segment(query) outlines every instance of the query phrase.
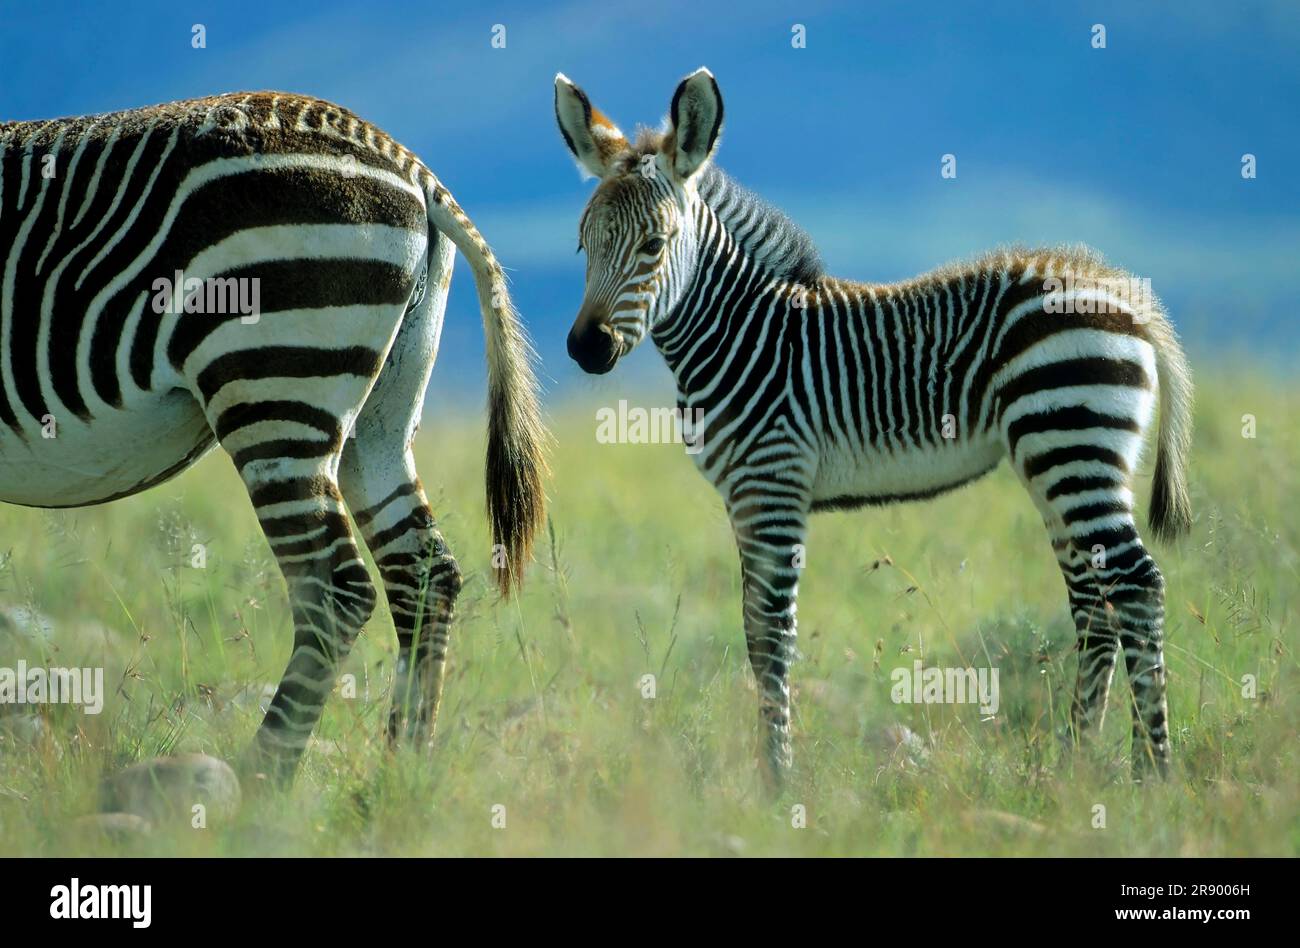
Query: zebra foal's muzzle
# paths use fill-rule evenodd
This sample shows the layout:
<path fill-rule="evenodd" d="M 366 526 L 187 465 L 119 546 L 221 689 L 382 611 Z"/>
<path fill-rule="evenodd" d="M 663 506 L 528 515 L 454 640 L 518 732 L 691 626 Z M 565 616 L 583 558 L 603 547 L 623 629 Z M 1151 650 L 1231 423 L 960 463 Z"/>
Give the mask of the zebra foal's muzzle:
<path fill-rule="evenodd" d="M 605 374 L 613 368 L 622 352 L 623 347 L 619 335 L 610 324 L 608 307 L 584 303 L 567 338 L 567 349 L 570 356 L 588 374 Z"/>

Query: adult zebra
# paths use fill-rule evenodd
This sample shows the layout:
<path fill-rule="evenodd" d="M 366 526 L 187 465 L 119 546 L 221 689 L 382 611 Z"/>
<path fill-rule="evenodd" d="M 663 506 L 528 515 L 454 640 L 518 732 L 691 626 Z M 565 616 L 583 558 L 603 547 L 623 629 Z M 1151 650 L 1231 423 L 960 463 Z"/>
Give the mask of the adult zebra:
<path fill-rule="evenodd" d="M 563 137 L 583 169 L 601 179 L 581 218 L 578 241 L 588 256 L 586 292 L 568 341 L 569 354 L 588 372 L 604 373 L 649 332 L 677 380 L 679 409 L 694 420 L 692 458 L 722 495 L 740 550 L 747 650 L 759 687 L 767 773 L 778 780 L 790 765 L 788 668 L 795 654 L 796 596 L 809 513 L 937 495 L 981 476 L 1007 456 L 1041 512 L 1067 585 L 1081 650 L 1071 719 L 1075 736 L 1100 726 L 1118 650 L 1122 645 L 1135 703 L 1133 761 L 1137 774 L 1168 765 L 1169 754 L 1162 641 L 1164 580 L 1137 533 L 1130 485 L 1158 389 L 1162 413 L 1149 524 L 1166 539 L 1187 530 L 1191 515 L 1184 474 L 1190 439 L 1191 381 L 1173 331 L 1154 299 L 1130 300 L 1128 277 L 1085 252 L 1059 250 L 1002 252 L 893 285 L 854 283 L 825 275 L 809 238 L 780 213 L 737 186 L 709 163 L 722 127 L 723 105 L 714 77 L 703 68 L 681 82 L 672 99 L 667 130 L 630 141 L 563 74 L 556 77 L 556 114 Z"/>
<path fill-rule="evenodd" d="M 421 740 L 436 721 L 450 621 L 462 576 L 436 525 L 409 451 L 437 349 L 456 247 L 468 258 L 478 290 L 487 340 L 489 391 L 487 501 L 503 592 L 519 580 L 543 508 L 541 430 L 527 342 L 510 303 L 502 269 L 467 216 L 421 160 L 375 127 L 336 105 L 310 97 L 266 92 L 224 95 L 98 116 L 0 125 L 0 500 L 36 507 L 92 505 L 135 493 L 181 472 L 218 442 L 233 458 L 288 585 L 295 627 L 292 656 L 255 741 L 252 765 L 289 778 L 322 711 L 340 661 L 371 613 L 377 596 L 347 518 L 345 503 L 376 560 L 398 632 L 399 655 L 389 736 Z"/>

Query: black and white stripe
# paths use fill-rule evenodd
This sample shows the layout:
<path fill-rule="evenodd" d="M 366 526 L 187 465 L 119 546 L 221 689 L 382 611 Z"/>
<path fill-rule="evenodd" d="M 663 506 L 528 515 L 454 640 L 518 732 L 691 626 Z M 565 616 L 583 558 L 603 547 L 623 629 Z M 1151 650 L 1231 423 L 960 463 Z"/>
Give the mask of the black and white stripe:
<path fill-rule="evenodd" d="M 581 126 L 594 120 L 587 98 L 562 76 L 557 79 L 557 115 L 582 166 L 602 179 L 581 220 L 581 241 L 589 256 L 587 294 L 569 340 L 570 353 L 587 371 L 606 371 L 648 333 L 676 376 L 680 409 L 696 422 L 693 459 L 721 494 L 733 525 L 742 562 L 745 626 L 752 667 L 760 683 L 767 761 L 774 776 L 790 766 L 788 669 L 795 654 L 795 607 L 808 519 L 812 512 L 934 496 L 978 478 L 1007 458 L 1038 507 L 1061 565 L 1081 643 L 1073 719 L 1077 734 L 1099 726 L 1118 651 L 1122 647 L 1135 701 L 1133 762 L 1138 770 L 1169 760 L 1163 653 L 1163 578 L 1139 537 L 1130 486 L 1158 397 L 1163 412 L 1150 524 L 1163 537 L 1186 530 L 1190 519 L 1183 473 L 1189 440 L 1190 376 L 1170 325 L 1154 299 L 1132 300 L 1128 276 L 1080 250 L 1009 250 L 893 285 L 854 283 L 825 275 L 808 238 L 783 215 L 734 184 L 708 162 L 721 125 L 721 101 L 713 77 L 702 69 L 679 86 L 668 130 L 630 143 L 606 129 L 597 148 Z M 645 176 L 646 155 L 658 172 Z M 683 135 L 683 121 L 701 126 Z M 679 116 L 682 97 L 694 103 Z M 684 155 L 682 140 L 698 144 Z"/>
<path fill-rule="evenodd" d="M 448 628 L 462 576 L 435 524 L 409 451 L 436 353 L 455 247 L 467 255 L 479 287 L 488 339 L 492 410 L 488 467 L 513 471 L 488 487 L 495 534 L 512 561 L 498 576 L 505 588 L 518 577 L 540 509 L 540 433 L 526 347 L 492 252 L 448 193 L 414 154 L 348 111 L 311 97 L 257 93 L 228 95 L 94 117 L 0 125 L 0 500 L 37 506 L 77 506 L 127 496 L 173 476 L 218 442 L 233 459 L 289 586 L 295 625 L 294 653 L 258 737 L 256 763 L 290 775 L 321 713 L 338 665 L 375 605 L 376 594 L 348 519 L 349 508 L 382 573 L 400 645 L 398 692 L 389 729 L 421 738 L 431 730 L 440 694 Z M 245 292 L 243 309 L 219 296 L 216 311 L 184 312 L 184 286 L 158 289 L 177 275 Z"/>

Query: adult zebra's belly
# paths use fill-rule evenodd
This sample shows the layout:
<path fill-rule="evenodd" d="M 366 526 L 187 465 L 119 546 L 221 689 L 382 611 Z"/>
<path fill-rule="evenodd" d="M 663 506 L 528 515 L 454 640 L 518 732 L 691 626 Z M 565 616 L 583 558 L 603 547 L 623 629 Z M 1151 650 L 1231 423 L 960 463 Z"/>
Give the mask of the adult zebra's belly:
<path fill-rule="evenodd" d="M 24 428 L 22 438 L 7 426 L 0 425 L 0 501 L 36 507 L 65 507 L 97 504 L 133 494 L 166 480 L 190 466 L 213 445 L 213 434 L 198 404 L 189 392 L 176 390 L 166 393 L 150 393 L 137 404 L 97 415 L 89 427 L 76 418 L 57 418 L 43 429 Z"/>
<path fill-rule="evenodd" d="M 840 509 L 908 500 L 926 499 L 967 484 L 995 468 L 1005 454 L 1002 444 L 991 438 L 972 442 L 945 443 L 937 447 L 912 448 L 891 453 L 873 452 L 867 456 L 855 455 L 848 452 L 833 452 L 819 461 L 818 473 L 813 492 L 813 509 Z"/>

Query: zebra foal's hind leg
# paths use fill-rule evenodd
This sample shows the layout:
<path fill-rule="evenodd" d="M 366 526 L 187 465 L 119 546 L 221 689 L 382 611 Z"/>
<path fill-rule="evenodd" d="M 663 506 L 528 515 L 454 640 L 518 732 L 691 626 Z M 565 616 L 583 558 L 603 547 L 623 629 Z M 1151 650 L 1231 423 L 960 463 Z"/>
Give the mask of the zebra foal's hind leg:
<path fill-rule="evenodd" d="M 1119 633 L 1093 576 L 1089 560 L 1074 547 L 1062 528 L 1048 523 L 1049 535 L 1067 588 L 1071 614 L 1076 628 L 1078 661 L 1075 686 L 1071 707 L 1070 733 L 1075 742 L 1084 742 L 1100 730 L 1104 720 L 1119 647 Z"/>
<path fill-rule="evenodd" d="M 1071 708 L 1071 728 L 1076 740 L 1085 740 L 1100 731 L 1104 721 L 1119 648 L 1119 630 L 1099 588 L 1093 580 L 1087 558 L 1071 549 L 1072 556 L 1067 579 L 1071 611 L 1076 626 L 1078 662 L 1075 687 Z"/>
<path fill-rule="evenodd" d="M 1138 535 L 1131 511 L 1121 522 L 1109 528 L 1103 536 L 1094 536 L 1094 546 L 1105 546 L 1104 565 L 1094 565 L 1092 572 L 1119 629 L 1119 644 L 1123 651 L 1132 699 L 1133 732 L 1131 753 L 1134 777 L 1139 779 L 1154 771 L 1163 776 L 1170 762 L 1165 664 L 1163 655 L 1164 587 L 1163 576 Z"/>
<path fill-rule="evenodd" d="M 1116 466 L 1109 473 L 1094 468 L 1084 474 L 1046 470 L 1041 480 L 1026 478 L 1047 524 L 1069 592 L 1071 609 L 1079 636 L 1079 662 L 1071 718 L 1075 737 L 1083 738 L 1100 727 L 1118 650 L 1122 647 L 1132 695 L 1133 724 L 1132 757 L 1134 776 L 1139 779 L 1154 770 L 1164 774 L 1169 762 L 1165 668 L 1163 653 L 1164 580 L 1138 534 L 1126 472 Z"/>

